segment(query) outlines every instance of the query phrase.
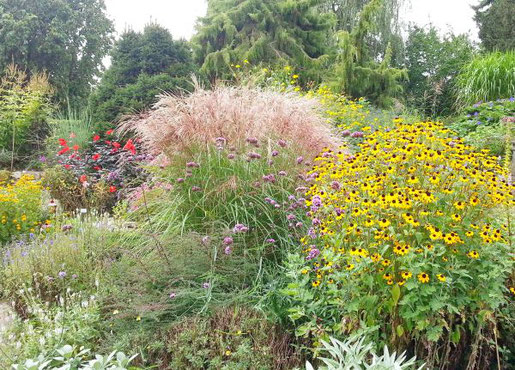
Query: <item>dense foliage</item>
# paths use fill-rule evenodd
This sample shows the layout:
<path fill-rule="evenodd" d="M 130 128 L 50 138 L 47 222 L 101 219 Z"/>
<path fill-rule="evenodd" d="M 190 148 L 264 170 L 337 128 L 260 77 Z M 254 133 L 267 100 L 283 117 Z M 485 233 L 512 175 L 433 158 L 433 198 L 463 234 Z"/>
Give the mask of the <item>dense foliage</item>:
<path fill-rule="evenodd" d="M 195 60 L 202 65 L 201 69 L 210 79 L 230 77 L 231 64 L 235 66 L 245 59 L 257 64 L 262 62 L 271 64 L 284 61 L 309 69 L 321 64 L 327 51 L 328 30 L 332 21 L 328 13 L 320 13 L 315 7 L 321 3 L 321 0 L 282 1 L 270 0 L 214 0 L 208 2 L 207 16 L 200 19 L 197 27 L 198 31 L 193 40 Z M 317 73 L 311 69 L 311 73 Z"/>
<path fill-rule="evenodd" d="M 48 82 L 47 74 L 34 74 L 29 78 L 26 73 L 15 65 L 10 64 L 0 78 L 0 166 L 8 167 L 12 170 L 15 164 L 26 162 L 28 158 L 34 157 L 33 151 L 41 148 L 47 129 L 47 124 L 52 108 L 49 98 L 52 93 L 52 89 Z"/>
<path fill-rule="evenodd" d="M 482 42 L 482 46 L 488 51 L 506 51 L 515 49 L 515 26 L 512 21 L 515 17 L 515 0 L 481 0 L 478 5 L 474 7 L 475 13 L 475 20 L 479 27 L 479 37 Z"/>
<path fill-rule="evenodd" d="M 392 50 L 390 42 L 383 52 L 382 62 L 377 62 L 376 56 L 371 53 L 367 40 L 373 33 L 376 19 L 385 3 L 383 0 L 371 0 L 363 9 L 359 16 L 359 21 L 351 31 L 340 31 L 336 37 L 339 51 L 333 69 L 333 85 L 346 94 L 355 98 L 366 97 L 381 107 L 391 106 L 395 97 L 400 97 L 403 90 L 400 82 L 407 78 L 407 70 L 391 67 L 392 57 Z"/>
<path fill-rule="evenodd" d="M 408 71 L 408 79 L 406 83 L 406 89 L 407 103 L 411 106 L 415 107 L 425 116 L 432 117 L 452 114 L 454 107 L 455 78 L 464 64 L 468 63 L 475 53 L 472 43 L 466 35 L 445 34 L 442 37 L 434 26 L 426 28 L 414 26 L 410 30 L 406 41 L 405 64 Z"/>
<path fill-rule="evenodd" d="M 166 92 L 179 92 L 192 89 L 191 75 L 196 71 L 191 59 L 191 52 L 188 44 L 183 40 L 173 40 L 172 36 L 168 30 L 156 24 L 148 24 L 142 33 L 130 30 L 125 32 L 115 44 L 114 49 L 111 54 L 111 65 L 104 75 L 99 85 L 89 101 L 93 120 L 98 123 L 116 121 L 123 115 L 135 113 L 148 108 L 157 100 L 156 96 Z"/>
<path fill-rule="evenodd" d="M 77 106 L 88 96 L 94 79 L 100 75 L 103 59 L 107 54 L 111 44 L 112 22 L 106 15 L 104 0 L 70 0 L 66 1 L 54 0 L 37 1 L 27 0 L 1 0 L 0 6 L 0 70 L 4 69 L 7 65 L 14 62 L 31 74 L 46 71 L 61 103 Z"/>

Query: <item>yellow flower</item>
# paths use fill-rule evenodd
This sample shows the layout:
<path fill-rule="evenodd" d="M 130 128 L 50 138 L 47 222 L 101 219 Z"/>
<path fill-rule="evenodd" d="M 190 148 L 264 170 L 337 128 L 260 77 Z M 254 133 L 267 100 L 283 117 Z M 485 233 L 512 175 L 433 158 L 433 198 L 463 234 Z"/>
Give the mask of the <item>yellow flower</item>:
<path fill-rule="evenodd" d="M 479 257 L 479 253 L 475 250 L 470 251 L 467 255 L 469 257 L 474 259 L 478 259 Z"/>
<path fill-rule="evenodd" d="M 429 275 L 427 273 L 423 272 L 418 274 L 418 279 L 421 283 L 425 283 L 429 282 Z"/>
<path fill-rule="evenodd" d="M 136 318 L 136 321 L 141 321 L 141 316 L 138 315 Z"/>
<path fill-rule="evenodd" d="M 438 274 L 436 275 L 439 281 L 444 282 L 446 281 L 446 277 L 442 274 Z"/>

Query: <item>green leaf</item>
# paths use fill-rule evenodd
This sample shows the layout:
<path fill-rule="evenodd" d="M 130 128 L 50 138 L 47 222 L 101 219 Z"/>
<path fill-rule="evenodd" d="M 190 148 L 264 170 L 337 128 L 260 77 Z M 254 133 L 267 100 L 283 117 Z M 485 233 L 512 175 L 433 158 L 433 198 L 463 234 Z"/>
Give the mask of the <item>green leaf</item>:
<path fill-rule="evenodd" d="M 395 306 L 398 302 L 399 301 L 400 295 L 401 294 L 399 284 L 398 286 L 397 284 L 393 286 L 391 291 L 392 297 Z"/>
<path fill-rule="evenodd" d="M 396 328 L 396 332 L 398 337 L 402 337 L 404 333 L 404 329 L 402 325 L 399 324 Z"/>

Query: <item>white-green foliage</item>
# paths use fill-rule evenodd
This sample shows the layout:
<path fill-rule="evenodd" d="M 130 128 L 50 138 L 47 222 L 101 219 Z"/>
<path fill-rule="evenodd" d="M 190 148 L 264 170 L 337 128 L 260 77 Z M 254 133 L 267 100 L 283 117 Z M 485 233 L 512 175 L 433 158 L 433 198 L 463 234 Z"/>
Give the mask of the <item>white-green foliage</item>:
<path fill-rule="evenodd" d="M 54 352 L 56 353 L 46 356 L 42 354 L 32 359 L 28 359 L 21 364 L 16 364 L 12 365 L 12 370 L 48 370 L 52 369 L 73 370 L 127 370 L 130 363 L 137 355 L 129 357 L 122 352 L 118 352 L 114 351 L 107 355 L 92 354 L 90 350 L 82 348 L 78 350 L 74 347 L 70 345 L 65 345 Z"/>
<path fill-rule="evenodd" d="M 61 348 L 65 344 L 71 344 L 77 346 L 81 346 L 86 344 L 98 335 L 97 327 L 100 320 L 99 306 L 95 297 L 83 294 L 69 292 L 58 299 L 58 304 L 52 305 L 42 303 L 33 293 L 31 289 L 26 289 L 24 293 L 26 300 L 32 302 L 27 310 L 28 319 L 17 318 L 5 333 L 0 341 L 0 368 L 5 368 L 11 364 L 24 362 L 26 359 L 41 355 L 46 356 L 54 356 L 57 349 Z"/>
<path fill-rule="evenodd" d="M 321 348 L 321 352 L 327 353 L 330 357 L 319 357 L 324 364 L 317 369 L 320 370 L 396 370 L 413 369 L 415 366 L 416 357 L 407 360 L 404 352 L 399 355 L 394 352 L 390 354 L 387 346 L 384 347 L 384 352 L 380 357 L 374 352 L 372 343 L 365 343 L 365 336 L 360 337 L 352 337 L 343 342 L 334 338 L 330 338 L 330 342 L 322 341 L 323 348 Z M 308 361 L 306 364 L 306 370 L 314 370 L 314 368 Z M 421 370 L 423 365 L 417 369 Z"/>

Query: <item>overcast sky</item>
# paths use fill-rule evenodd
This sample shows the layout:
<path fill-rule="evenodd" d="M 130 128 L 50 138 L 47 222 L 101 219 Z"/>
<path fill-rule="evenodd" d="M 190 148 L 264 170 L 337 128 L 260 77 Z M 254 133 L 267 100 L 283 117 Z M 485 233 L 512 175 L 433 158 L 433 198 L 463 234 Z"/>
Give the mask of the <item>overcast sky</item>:
<path fill-rule="evenodd" d="M 135 30 L 141 30 L 151 20 L 167 27 L 175 38 L 184 38 L 189 39 L 193 34 L 196 17 L 205 15 L 207 4 L 206 0 L 105 0 L 109 16 L 115 21 L 116 29 L 119 34 L 129 27 Z M 469 5 L 476 5 L 480 0 L 412 0 L 410 9 L 405 9 L 403 13 L 404 22 L 412 21 L 420 25 L 424 25 L 431 22 L 443 31 L 451 30 L 457 33 L 470 33 L 473 39 L 477 39 L 477 32 L 476 25 L 472 18 L 473 12 Z"/>

